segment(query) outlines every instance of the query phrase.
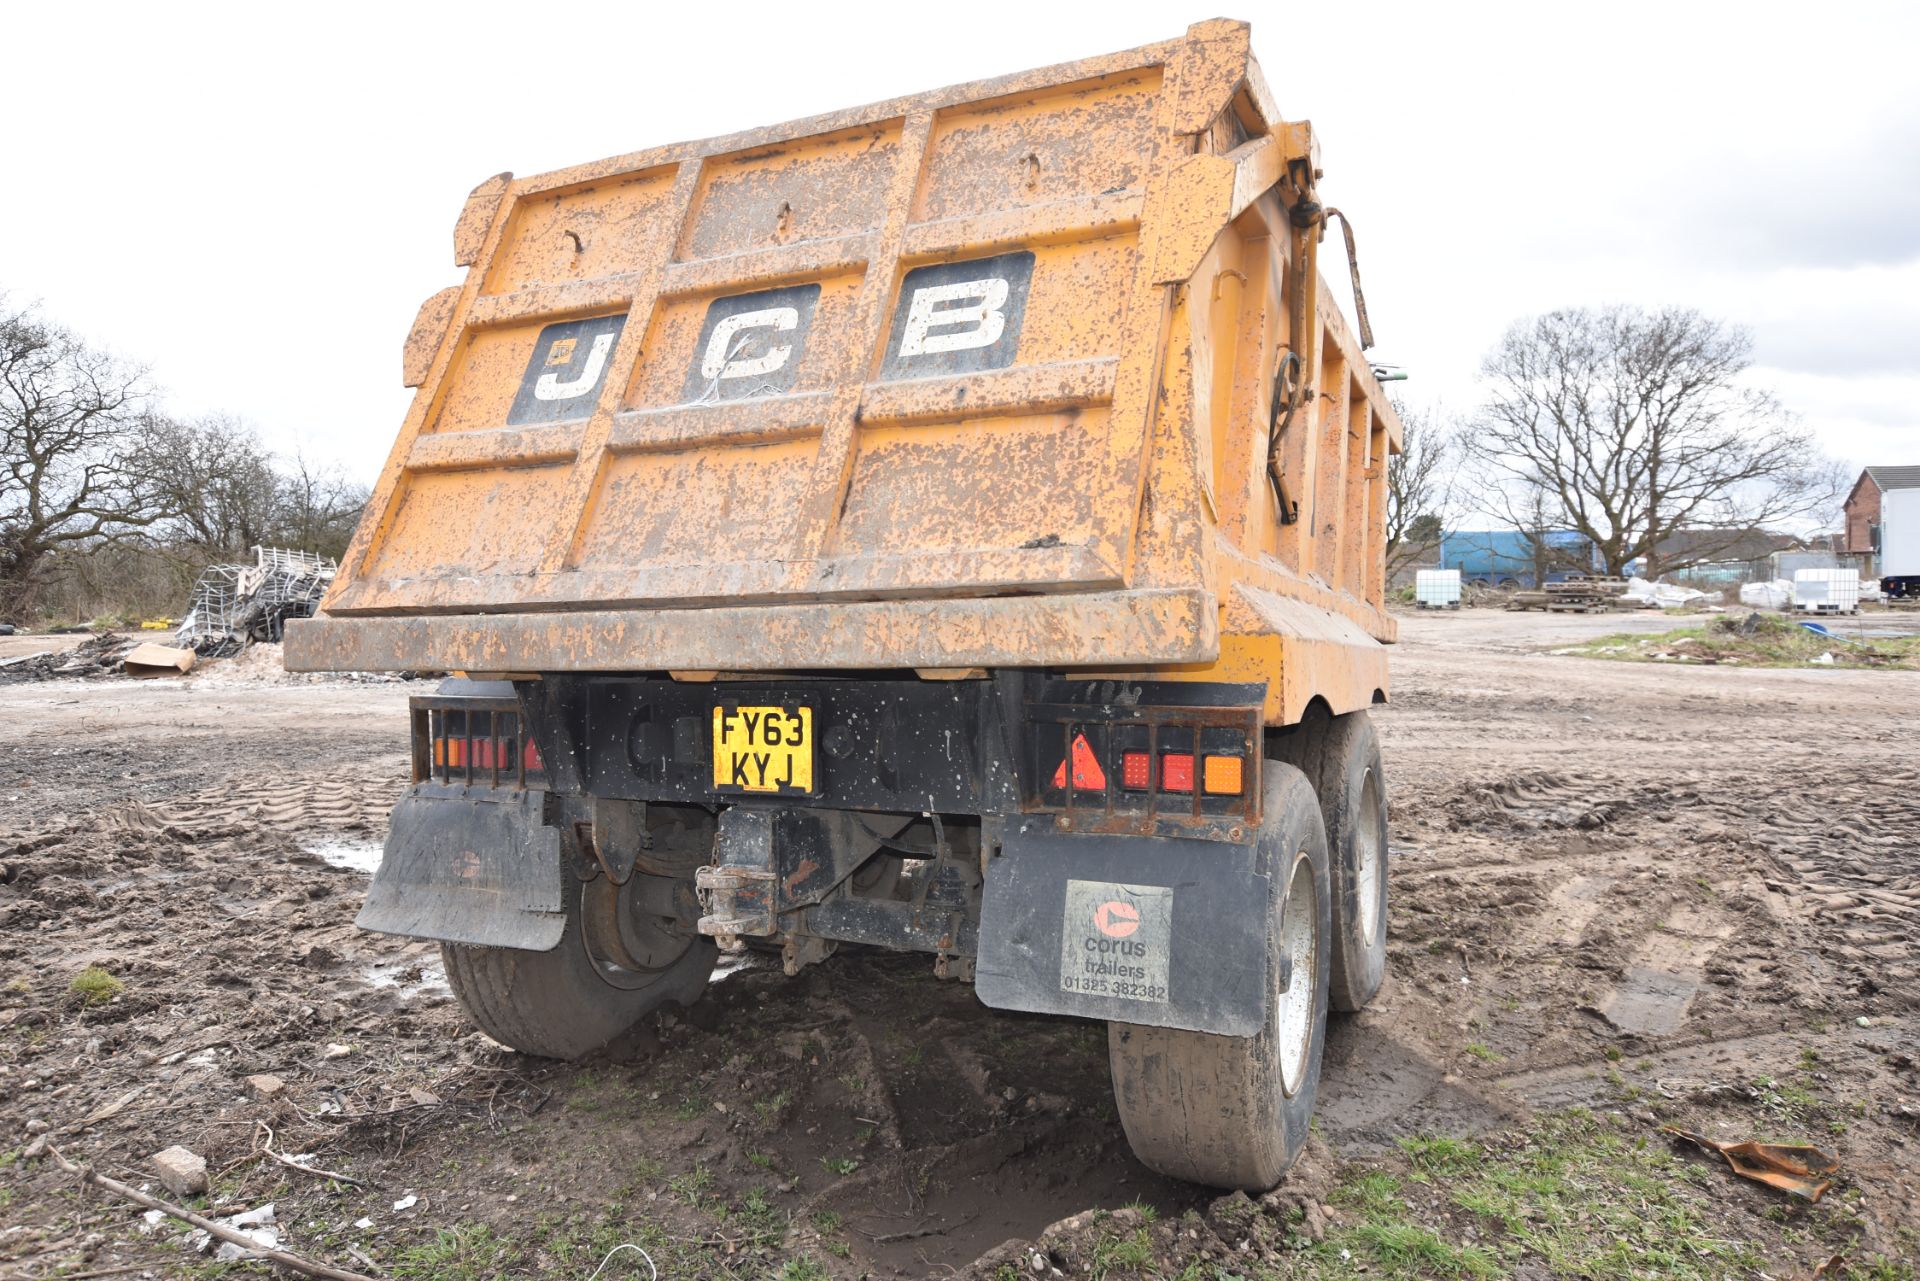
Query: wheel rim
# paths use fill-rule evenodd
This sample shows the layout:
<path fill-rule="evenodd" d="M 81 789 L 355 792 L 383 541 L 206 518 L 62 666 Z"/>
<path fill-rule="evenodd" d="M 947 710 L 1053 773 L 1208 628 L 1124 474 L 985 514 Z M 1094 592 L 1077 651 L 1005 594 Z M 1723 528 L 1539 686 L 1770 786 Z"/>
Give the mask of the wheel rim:
<path fill-rule="evenodd" d="M 658 922 L 642 913 L 632 891 L 640 878 L 630 878 L 625 886 L 615 886 L 603 876 L 581 884 L 581 944 L 596 974 L 611 987 L 630 990 L 648 985 L 684 954 L 692 940 L 668 933 Z"/>
<path fill-rule="evenodd" d="M 1300 1090 L 1306 1073 L 1312 1039 L 1318 982 L 1317 965 L 1318 957 L 1316 896 L 1311 861 L 1303 854 L 1296 857 L 1281 915 L 1282 946 L 1291 964 L 1291 979 L 1287 990 L 1277 995 L 1279 1052 L 1283 1092 L 1290 1098 Z"/>
<path fill-rule="evenodd" d="M 1384 858 L 1384 827 L 1380 786 L 1377 774 L 1369 767 L 1362 783 L 1355 835 L 1357 913 L 1363 941 L 1370 948 L 1375 941 L 1379 927 Z"/>

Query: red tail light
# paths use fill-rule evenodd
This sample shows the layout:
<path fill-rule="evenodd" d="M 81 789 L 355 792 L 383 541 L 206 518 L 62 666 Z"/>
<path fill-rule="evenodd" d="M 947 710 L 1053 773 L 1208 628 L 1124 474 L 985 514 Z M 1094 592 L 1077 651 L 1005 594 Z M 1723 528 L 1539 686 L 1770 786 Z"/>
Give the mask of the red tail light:
<path fill-rule="evenodd" d="M 1191 753 L 1166 753 L 1161 758 L 1161 774 L 1163 790 L 1176 793 L 1191 793 L 1194 785 L 1194 759 Z"/>
<path fill-rule="evenodd" d="M 1122 754 L 1122 779 L 1123 787 L 1129 790 L 1148 790 L 1151 780 L 1151 757 L 1149 753 L 1129 751 Z"/>

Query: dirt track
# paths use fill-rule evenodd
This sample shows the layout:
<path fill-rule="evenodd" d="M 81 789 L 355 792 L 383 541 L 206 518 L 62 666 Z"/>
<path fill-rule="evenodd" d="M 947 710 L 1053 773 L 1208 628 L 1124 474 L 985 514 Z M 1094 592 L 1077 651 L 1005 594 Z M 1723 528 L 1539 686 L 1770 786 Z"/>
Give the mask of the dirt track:
<path fill-rule="evenodd" d="M 1380 712 L 1394 807 L 1391 976 L 1375 1007 L 1332 1028 L 1317 1142 L 1299 1176 L 1266 1203 L 1267 1227 L 1229 1226 L 1209 1194 L 1153 1177 L 1131 1160 L 1106 1093 L 1103 1032 L 1090 1024 L 990 1013 L 918 958 L 844 955 L 793 980 L 753 967 L 717 982 L 709 999 L 608 1063 L 562 1067 L 506 1054 L 463 1024 L 429 949 L 352 930 L 363 872 L 328 861 L 365 857 L 405 771 L 405 685 L 56 682 L 0 688 L 0 1274 L 149 1263 L 155 1276 L 181 1275 L 197 1256 L 39 1162 L 7 1159 L 44 1124 L 64 1149 L 141 1183 L 148 1153 L 181 1142 L 208 1157 L 222 1210 L 275 1202 L 287 1247 L 354 1269 L 359 1254 L 397 1275 L 585 1277 L 613 1243 L 644 1242 L 666 1276 L 763 1276 L 801 1255 L 842 1276 L 995 1271 L 1054 1221 L 1099 1206 L 1203 1211 L 1190 1238 L 1163 1226 L 1149 1270 L 1171 1276 L 1216 1248 L 1269 1275 L 1310 1275 L 1314 1254 L 1288 1252 L 1300 1216 L 1320 1236 L 1350 1217 L 1331 1190 L 1355 1170 L 1403 1163 L 1396 1141 L 1418 1134 L 1510 1136 L 1576 1103 L 1641 1136 L 1665 1119 L 1722 1136 L 1818 1142 L 1841 1159 L 1843 1185 L 1811 1211 L 1700 1166 L 1716 1230 L 1753 1246 L 1773 1277 L 1802 1276 L 1835 1249 L 1898 1258 L 1916 1246 L 1920 1149 L 1920 766 L 1911 725 L 1920 679 L 1896 672 L 1768 671 L 1597 662 L 1541 652 L 1622 621 L 1469 611 L 1404 619 L 1393 707 Z M 331 1186 L 258 1158 L 265 1122 L 277 1148 L 376 1186 Z M 90 963 L 126 983 L 113 1001 L 84 1008 L 67 986 Z M 1056 1263 L 1075 1269 L 1086 1222 L 1048 1237 Z M 285 1080 L 277 1098 L 249 1099 L 243 1078 L 261 1072 Z M 1473 1236 L 1472 1222 L 1441 1214 L 1436 1231 Z M 629 1254 L 601 1275 L 646 1276 Z"/>

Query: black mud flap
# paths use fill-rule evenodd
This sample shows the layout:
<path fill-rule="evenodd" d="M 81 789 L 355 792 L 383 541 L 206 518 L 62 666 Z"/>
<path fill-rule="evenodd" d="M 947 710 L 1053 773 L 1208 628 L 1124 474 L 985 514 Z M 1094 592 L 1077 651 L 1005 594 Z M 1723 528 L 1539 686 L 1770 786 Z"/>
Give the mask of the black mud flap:
<path fill-rule="evenodd" d="M 1269 976 L 1270 882 L 1257 847 L 1210 840 L 1059 833 L 1042 817 L 1010 824 L 1000 855 L 986 869 L 975 992 L 990 1007 L 1111 1020 L 1241 1037 L 1254 1036 L 1265 1026 L 1275 984 Z"/>
<path fill-rule="evenodd" d="M 506 792 L 497 799 L 415 793 L 405 796 L 393 812 L 383 858 L 355 924 L 368 931 L 436 941 L 547 952 L 558 944 L 565 926 L 560 832 L 542 823 L 542 792 Z"/>

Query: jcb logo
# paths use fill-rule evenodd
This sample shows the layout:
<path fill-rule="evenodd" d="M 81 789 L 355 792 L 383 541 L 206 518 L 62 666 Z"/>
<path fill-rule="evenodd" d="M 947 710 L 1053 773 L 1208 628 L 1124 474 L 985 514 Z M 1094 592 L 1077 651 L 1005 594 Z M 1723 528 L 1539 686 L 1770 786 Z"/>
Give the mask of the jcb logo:
<path fill-rule="evenodd" d="M 913 269 L 903 279 L 881 368 L 882 379 L 919 378 L 1004 368 L 1016 358 L 1035 257 L 1024 251 L 968 262 L 936 264 Z M 709 305 L 681 391 L 685 403 L 725 401 L 786 392 L 794 387 L 805 356 L 822 286 L 807 284 L 718 298 Z M 614 316 L 550 324 L 541 331 L 508 418 L 508 425 L 549 423 L 588 417 L 594 411 L 626 317 Z"/>
<path fill-rule="evenodd" d="M 1032 253 L 1020 252 L 983 260 L 927 266 L 910 271 L 903 281 L 881 374 L 883 378 L 912 378 L 1006 367 L 1015 359 L 1034 260 Z M 779 393 L 793 388 L 805 356 L 821 286 L 813 284 L 719 298 L 710 304 L 681 395 L 686 402 L 708 402 Z"/>

